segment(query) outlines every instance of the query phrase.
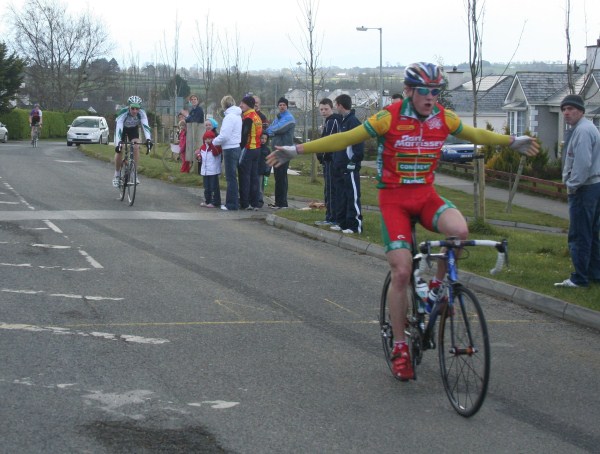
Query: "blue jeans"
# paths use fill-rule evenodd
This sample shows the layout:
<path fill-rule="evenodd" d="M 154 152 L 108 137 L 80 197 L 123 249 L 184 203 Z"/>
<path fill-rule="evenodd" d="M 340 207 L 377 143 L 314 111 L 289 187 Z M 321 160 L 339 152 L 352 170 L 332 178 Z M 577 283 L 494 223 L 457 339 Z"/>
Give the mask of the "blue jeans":
<path fill-rule="evenodd" d="M 240 147 L 229 149 L 224 149 L 223 152 L 226 181 L 227 185 L 225 206 L 230 210 L 239 210 L 239 194 L 237 174 L 237 169 L 241 151 Z"/>
<path fill-rule="evenodd" d="M 214 205 L 218 208 L 221 204 L 221 199 L 219 183 L 219 174 L 215 175 L 207 175 L 203 176 L 203 184 L 205 189 L 204 191 L 205 203 Z"/>
<path fill-rule="evenodd" d="M 238 168 L 239 172 L 240 198 L 240 205 L 243 210 L 249 207 L 258 207 L 258 161 L 260 150 L 258 149 L 247 149 Z"/>
<path fill-rule="evenodd" d="M 595 184 L 582 186 L 575 193 L 568 196 L 570 222 L 568 236 L 568 246 L 575 271 L 571 275 L 570 279 L 574 283 L 581 286 L 587 286 L 590 280 L 600 282 L 600 182 Z"/>

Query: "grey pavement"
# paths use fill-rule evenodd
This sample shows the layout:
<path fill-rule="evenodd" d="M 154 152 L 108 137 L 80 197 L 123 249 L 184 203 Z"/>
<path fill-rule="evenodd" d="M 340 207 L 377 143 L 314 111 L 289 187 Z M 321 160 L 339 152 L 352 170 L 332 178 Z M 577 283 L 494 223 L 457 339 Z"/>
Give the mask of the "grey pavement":
<path fill-rule="evenodd" d="M 483 293 L 508 300 L 514 303 L 566 320 L 585 326 L 600 330 L 600 312 L 595 311 L 566 302 L 562 300 L 463 271 L 461 271 L 461 280 L 470 287 Z M 311 238 L 355 252 L 372 256 L 385 260 L 385 254 L 382 246 L 359 239 L 360 238 L 326 230 L 279 217 L 274 211 L 266 215 L 266 222 L 274 227 L 286 229 Z M 517 193 L 513 200 L 513 204 L 568 219 L 568 207 L 566 202 Z M 436 184 L 473 194 L 473 186 L 471 182 L 439 173 L 436 177 Z M 508 198 L 508 191 L 498 188 L 486 187 L 486 198 L 506 202 Z M 289 207 L 299 209 L 306 207 L 306 200 L 288 198 Z M 518 225 L 514 227 L 547 230 L 543 227 L 537 225 L 533 224 Z"/>

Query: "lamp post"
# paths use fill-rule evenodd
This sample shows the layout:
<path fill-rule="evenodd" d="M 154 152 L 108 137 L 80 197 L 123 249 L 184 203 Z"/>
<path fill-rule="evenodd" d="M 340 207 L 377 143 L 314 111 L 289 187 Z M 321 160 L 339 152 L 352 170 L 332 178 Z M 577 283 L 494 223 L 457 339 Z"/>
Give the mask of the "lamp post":
<path fill-rule="evenodd" d="M 383 108 L 383 83 L 382 60 L 382 27 L 367 27 L 361 26 L 356 28 L 357 31 L 365 31 L 373 29 L 374 30 L 379 30 L 380 38 L 380 53 L 379 74 L 379 104 L 378 108 L 381 109 Z"/>

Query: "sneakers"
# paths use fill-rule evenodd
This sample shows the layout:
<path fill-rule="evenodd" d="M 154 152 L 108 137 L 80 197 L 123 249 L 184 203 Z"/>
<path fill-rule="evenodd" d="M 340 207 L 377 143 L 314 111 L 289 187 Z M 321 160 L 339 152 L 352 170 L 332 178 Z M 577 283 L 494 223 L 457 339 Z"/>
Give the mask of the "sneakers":
<path fill-rule="evenodd" d="M 215 208 L 215 205 L 214 205 L 210 203 L 203 205 L 207 208 Z"/>
<path fill-rule="evenodd" d="M 136 177 L 136 181 L 135 184 L 138 185 L 140 184 L 140 182 L 139 178 Z"/>
<path fill-rule="evenodd" d="M 347 234 L 353 234 L 357 232 L 355 232 L 351 229 L 344 229 L 343 228 L 342 233 Z"/>
<path fill-rule="evenodd" d="M 406 381 L 414 378 L 414 372 L 411 361 L 408 346 L 405 342 L 401 344 L 395 344 L 391 354 L 392 370 L 395 376 L 402 381 Z"/>
<path fill-rule="evenodd" d="M 220 209 L 226 211 L 228 211 L 228 209 L 225 205 L 221 205 Z"/>
<path fill-rule="evenodd" d="M 554 284 L 555 287 L 572 288 L 579 288 L 580 286 L 574 283 L 569 279 L 566 279 L 566 280 Z"/>
<path fill-rule="evenodd" d="M 114 188 L 118 188 L 119 186 L 119 177 L 114 177 L 112 181 L 112 185 Z"/>
<path fill-rule="evenodd" d="M 321 220 L 323 221 L 315 221 L 314 224 L 318 226 L 323 226 L 332 225 L 333 223 L 329 221 L 325 220 Z"/>
<path fill-rule="evenodd" d="M 342 229 L 339 225 L 335 224 L 334 224 L 330 226 L 330 230 L 337 231 L 342 231 Z"/>

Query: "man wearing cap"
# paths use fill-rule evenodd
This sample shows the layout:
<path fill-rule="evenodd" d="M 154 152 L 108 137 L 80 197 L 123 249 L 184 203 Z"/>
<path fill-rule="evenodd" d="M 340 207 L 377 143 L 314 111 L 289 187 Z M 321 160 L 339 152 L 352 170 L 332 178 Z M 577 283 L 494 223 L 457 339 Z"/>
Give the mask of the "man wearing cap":
<path fill-rule="evenodd" d="M 279 112 L 276 118 L 266 130 L 269 136 L 272 137 L 272 147 L 278 146 L 294 145 L 295 120 L 292 114 L 288 110 L 289 102 L 285 97 L 281 97 L 278 101 L 278 106 Z M 278 209 L 288 207 L 287 197 L 288 187 L 287 171 L 289 166 L 289 162 L 278 167 L 274 168 L 275 184 L 275 204 L 271 208 Z"/>
<path fill-rule="evenodd" d="M 261 146 L 260 137 L 262 133 L 262 121 L 260 117 L 254 109 L 255 103 L 255 99 L 251 96 L 245 96 L 240 103 L 240 107 L 242 111 L 242 130 L 241 139 L 242 157 L 239 164 L 239 179 L 240 205 L 241 209 L 252 210 L 258 210 L 258 160 Z"/>
<path fill-rule="evenodd" d="M 555 286 L 568 288 L 587 287 L 590 281 L 600 283 L 600 133 L 593 123 L 584 116 L 585 112 L 584 99 L 578 95 L 566 95 L 560 106 L 566 124 L 571 127 L 565 134 L 565 143 L 563 149 L 563 168 L 562 179 L 567 188 L 570 223 L 568 235 L 568 246 L 575 271 L 571 273 L 571 277 L 555 284 Z"/>

